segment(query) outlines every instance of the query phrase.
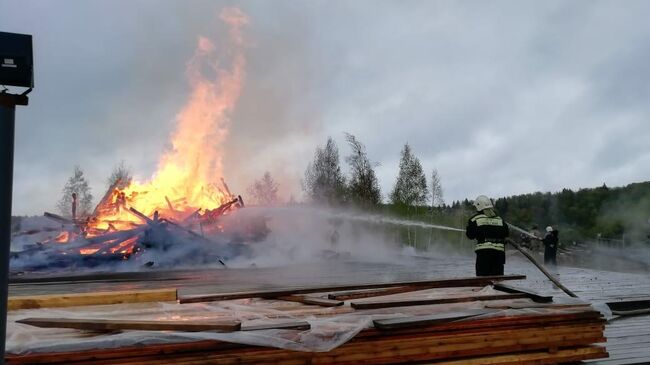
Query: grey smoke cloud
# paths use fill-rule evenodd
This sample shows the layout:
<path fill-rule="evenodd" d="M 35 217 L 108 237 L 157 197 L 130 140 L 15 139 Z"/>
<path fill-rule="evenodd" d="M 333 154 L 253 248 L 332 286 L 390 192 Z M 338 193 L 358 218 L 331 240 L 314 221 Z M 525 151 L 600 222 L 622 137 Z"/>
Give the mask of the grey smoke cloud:
<path fill-rule="evenodd" d="M 223 6 L 237 5 L 249 15 L 247 81 L 232 121 L 231 137 L 226 146 L 226 178 L 234 191 L 244 192 L 249 183 L 268 169 L 279 181 L 283 195 L 300 195 L 300 179 L 316 145 L 333 135 L 343 155 L 347 154 L 342 131 L 353 133 L 366 145 L 371 159 L 382 163 L 377 172 L 385 196 L 393 185 L 401 146 L 408 141 L 427 169 L 439 169 L 447 201 L 483 194 L 498 196 L 534 191 L 602 185 L 620 185 L 648 179 L 650 128 L 648 124 L 650 87 L 648 3 L 641 1 L 548 2 L 522 1 L 477 2 L 385 1 L 251 1 L 233 2 L 121 1 L 13 2 L 0 0 L 1 30 L 34 34 L 37 82 L 29 107 L 18 110 L 14 201 L 15 214 L 35 214 L 52 209 L 74 164 L 80 164 L 86 171 L 96 196 L 102 196 L 111 167 L 124 158 L 141 179 L 151 175 L 189 90 L 183 70 L 200 34 L 218 38 L 224 31 L 216 15 Z"/>

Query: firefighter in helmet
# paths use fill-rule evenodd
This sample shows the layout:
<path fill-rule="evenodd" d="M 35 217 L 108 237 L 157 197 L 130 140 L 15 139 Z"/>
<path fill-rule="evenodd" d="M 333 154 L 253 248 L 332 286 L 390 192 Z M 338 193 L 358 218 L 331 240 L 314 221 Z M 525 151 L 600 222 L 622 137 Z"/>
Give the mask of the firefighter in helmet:
<path fill-rule="evenodd" d="M 466 229 L 466 237 L 477 241 L 475 248 L 476 260 L 476 276 L 504 275 L 505 253 L 505 245 L 509 232 L 508 226 L 502 218 L 498 216 L 492 202 L 488 197 L 481 195 L 476 198 L 473 203 L 477 211 L 468 221 Z"/>
<path fill-rule="evenodd" d="M 554 229 L 549 225 L 546 229 L 546 234 L 542 241 L 545 247 L 544 256 L 544 261 L 545 265 L 553 266 L 557 266 L 557 252 L 559 240 L 558 238 L 559 234 L 558 230 Z"/>

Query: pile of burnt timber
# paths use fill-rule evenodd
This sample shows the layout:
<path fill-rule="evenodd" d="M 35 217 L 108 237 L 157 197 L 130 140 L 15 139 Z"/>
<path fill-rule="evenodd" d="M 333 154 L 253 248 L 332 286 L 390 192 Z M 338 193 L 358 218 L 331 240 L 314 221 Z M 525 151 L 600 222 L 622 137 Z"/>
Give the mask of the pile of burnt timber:
<path fill-rule="evenodd" d="M 280 331 L 285 338 L 294 341 L 310 336 L 314 339 L 328 340 L 340 335 L 333 326 L 314 334 L 309 322 L 315 318 L 345 321 L 346 316 L 367 316 L 373 320 L 350 340 L 329 351 L 294 351 L 282 348 L 255 346 L 234 341 L 216 340 L 127 346 L 118 348 L 75 351 L 35 353 L 6 356 L 7 364 L 83 364 L 196 364 L 203 363 L 236 364 L 401 364 L 411 363 L 442 364 L 544 364 L 567 363 L 607 357 L 603 335 L 605 319 L 586 303 L 575 300 L 555 303 L 552 297 L 496 282 L 524 278 L 513 276 L 485 277 L 375 284 L 325 286 L 187 296 L 179 296 L 177 307 L 186 308 L 196 302 L 222 303 L 235 307 L 254 301 L 264 304 L 269 312 L 277 313 L 278 308 L 291 315 L 292 321 L 276 319 L 274 323 L 257 326 L 237 317 L 234 308 L 231 318 L 195 320 L 133 320 L 98 318 L 56 318 L 37 316 L 17 320 L 20 326 L 65 329 L 61 336 L 70 336 L 70 329 L 89 331 L 142 331 L 175 331 L 232 334 L 261 331 Z M 257 338 L 271 337 L 274 332 L 263 332 Z M 91 336 L 89 332 L 79 332 L 79 338 Z M 83 312 L 83 307 L 75 307 L 76 313 Z M 23 298 L 19 303 L 30 303 Z"/>
<path fill-rule="evenodd" d="M 222 218 L 245 206 L 241 195 L 233 195 L 222 180 L 224 189 L 219 188 L 221 199 L 213 202 L 218 205 L 213 209 L 204 209 L 188 206 L 184 199 L 170 200 L 167 196 L 161 206 L 148 216 L 130 205 L 130 201 L 123 191 L 118 188 L 119 181 L 112 185 L 90 215 L 82 218 L 76 216 L 76 200 L 73 200 L 72 219 L 47 212 L 43 215 L 61 225 L 59 232 L 52 237 L 24 246 L 22 251 L 12 253 L 12 260 L 24 259 L 25 264 L 16 271 L 37 271 L 45 269 L 76 267 L 93 267 L 108 263 L 128 260 L 139 256 L 148 249 L 166 251 L 174 246 L 189 242 L 197 242 L 214 247 L 219 245 L 258 241 L 263 238 L 268 232 L 264 221 L 258 220 L 242 223 L 235 227 L 224 225 Z M 20 232 L 13 236 L 41 234 L 45 231 L 52 232 L 52 227 L 41 230 L 33 230 Z M 218 262 L 225 265 L 220 255 L 215 253 L 205 258 L 206 263 Z M 158 263 L 143 260 L 142 265 L 151 266 Z M 213 238 L 218 238 L 220 242 L 215 243 Z"/>

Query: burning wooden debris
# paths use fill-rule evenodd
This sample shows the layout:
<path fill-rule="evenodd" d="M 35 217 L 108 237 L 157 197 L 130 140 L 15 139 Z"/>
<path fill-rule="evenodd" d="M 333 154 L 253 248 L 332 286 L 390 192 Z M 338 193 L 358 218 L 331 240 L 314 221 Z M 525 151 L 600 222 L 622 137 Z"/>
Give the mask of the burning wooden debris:
<path fill-rule="evenodd" d="M 48 259 L 36 264 L 27 264 L 28 269 L 36 270 L 48 267 L 85 266 L 91 267 L 110 262 L 136 259 L 148 250 L 166 251 L 173 250 L 175 245 L 187 245 L 191 244 L 210 245 L 212 255 L 199 254 L 203 262 L 217 262 L 226 266 L 219 252 L 220 248 L 225 253 L 233 250 L 229 246 L 256 241 L 265 237 L 268 232 L 264 219 L 259 219 L 237 225 L 227 223 L 223 218 L 245 207 L 242 196 L 232 194 L 222 178 L 222 187 L 214 185 L 200 191 L 201 200 L 211 203 L 199 207 L 192 205 L 186 197 L 174 198 L 164 195 L 162 199 L 147 191 L 137 190 L 130 191 L 128 186 L 121 188 L 120 181 L 116 181 L 108 190 L 90 215 L 86 217 L 76 217 L 76 198 L 72 200 L 72 219 L 48 212 L 44 216 L 62 225 L 57 236 L 25 247 L 23 251 L 12 253 L 14 259 L 46 255 Z M 152 266 L 156 262 L 144 260 L 141 265 Z M 34 234 L 40 231 L 34 230 L 23 234 Z M 193 247 L 186 247 L 189 253 Z"/>

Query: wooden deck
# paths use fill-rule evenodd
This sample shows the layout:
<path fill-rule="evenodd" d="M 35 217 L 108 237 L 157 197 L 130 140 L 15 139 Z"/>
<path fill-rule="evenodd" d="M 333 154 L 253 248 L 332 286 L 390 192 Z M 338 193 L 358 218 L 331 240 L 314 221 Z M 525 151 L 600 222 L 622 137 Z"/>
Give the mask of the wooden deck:
<path fill-rule="evenodd" d="M 393 262 L 360 263 L 352 261 L 336 260 L 278 268 L 257 268 L 216 270 L 128 273 L 118 273 L 87 275 L 72 280 L 63 278 L 19 279 L 10 284 L 10 295 L 24 295 L 98 291 L 166 288 L 172 286 L 178 288 L 180 295 L 198 294 L 246 290 L 269 289 L 276 287 L 342 284 L 360 282 L 386 282 L 470 276 L 473 272 L 473 258 L 460 256 L 452 258 L 426 258 L 396 257 Z M 650 299 L 650 273 L 625 273 L 566 267 L 559 267 L 559 277 L 563 284 L 572 290 L 581 298 L 598 305 L 617 300 Z M 608 339 L 607 346 L 611 358 L 593 362 L 593 364 L 636 364 L 650 362 L 650 315 L 613 319 L 607 325 L 605 334 Z M 524 274 L 528 276 L 527 280 L 516 284 L 558 297 L 565 296 L 516 253 L 508 257 L 505 274 Z"/>

